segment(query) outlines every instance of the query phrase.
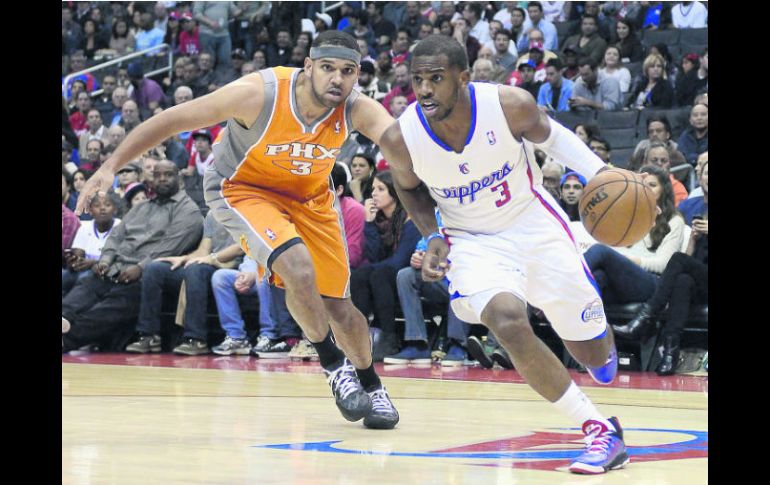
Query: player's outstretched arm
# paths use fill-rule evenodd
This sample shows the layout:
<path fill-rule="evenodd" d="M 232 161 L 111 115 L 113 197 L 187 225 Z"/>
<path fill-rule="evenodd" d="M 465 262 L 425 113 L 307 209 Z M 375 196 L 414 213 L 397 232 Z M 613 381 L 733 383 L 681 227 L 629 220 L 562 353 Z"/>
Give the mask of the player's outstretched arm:
<path fill-rule="evenodd" d="M 170 108 L 148 119 L 132 130 L 112 155 L 88 181 L 81 192 L 77 202 L 76 214 L 81 214 L 87 206 L 87 202 L 93 194 L 100 190 L 107 191 L 112 185 L 115 173 L 123 166 L 175 134 L 217 124 L 229 118 L 235 118 L 242 121 L 248 126 L 256 119 L 262 107 L 263 101 L 263 83 L 260 75 L 256 73 L 235 81 L 210 94 Z"/>
<path fill-rule="evenodd" d="M 565 164 L 590 180 L 596 173 L 607 168 L 606 164 L 597 156 L 572 132 L 557 122 L 551 119 L 544 113 L 538 109 L 534 99 L 527 91 L 519 88 L 501 85 L 499 89 L 501 102 L 511 133 L 518 139 L 524 138 L 532 142 L 542 151 Z"/>
<path fill-rule="evenodd" d="M 401 132 L 399 123 L 395 122 L 382 134 L 380 148 L 391 169 L 395 188 L 402 204 L 424 237 L 437 232 L 438 228 L 434 210 L 435 202 L 431 197 L 426 186 L 414 173 L 410 156 Z"/>

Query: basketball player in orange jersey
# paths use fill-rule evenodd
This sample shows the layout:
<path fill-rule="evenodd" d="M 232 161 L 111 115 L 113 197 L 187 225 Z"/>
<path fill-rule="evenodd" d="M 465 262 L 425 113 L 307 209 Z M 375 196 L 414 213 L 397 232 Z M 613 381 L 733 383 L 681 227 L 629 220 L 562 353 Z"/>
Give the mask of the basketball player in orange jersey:
<path fill-rule="evenodd" d="M 215 161 L 204 175 L 205 197 L 211 211 L 271 279 L 286 289 L 286 303 L 292 315 L 316 349 L 340 411 L 349 422 L 364 419 L 365 427 L 392 430 L 400 418 L 372 365 L 370 338 L 366 319 L 352 304 L 349 291 L 350 274 L 345 238 L 330 175 L 341 146 L 354 129 L 377 143 L 385 129 L 395 121 L 379 103 L 352 90 L 358 78 L 360 56 L 355 39 L 340 31 L 326 31 L 315 39 L 303 69 L 276 67 L 247 75 L 212 93 L 161 112 L 135 128 L 85 186 L 78 202 L 78 214 L 84 209 L 86 200 L 96 191 L 111 187 L 116 172 L 130 161 L 174 134 L 228 121 L 213 147 Z M 336 343 L 331 338 L 330 323 Z"/>
<path fill-rule="evenodd" d="M 462 320 L 487 326 L 510 355 L 517 370 L 536 391 L 579 425 L 586 436 L 587 450 L 575 458 L 569 468 L 573 473 L 596 474 L 623 467 L 629 460 L 618 419 L 604 417 L 577 386 L 556 356 L 534 333 L 527 316 L 527 301 L 542 309 L 567 348 L 599 384 L 610 384 L 617 372 L 617 354 L 597 286 L 569 230 L 568 217 L 542 185 L 542 175 L 533 155 L 537 147 L 589 179 L 607 167 L 577 136 L 539 111 L 531 94 L 519 88 L 469 82 L 468 61 L 462 45 L 435 34 L 420 41 L 412 52 L 411 79 L 417 99 L 383 135 L 379 145 L 390 165 L 399 197 L 429 244 L 421 272 L 426 282 L 448 277 L 451 307 Z M 433 209 L 437 203 L 444 225 L 443 233 L 438 232 Z"/>

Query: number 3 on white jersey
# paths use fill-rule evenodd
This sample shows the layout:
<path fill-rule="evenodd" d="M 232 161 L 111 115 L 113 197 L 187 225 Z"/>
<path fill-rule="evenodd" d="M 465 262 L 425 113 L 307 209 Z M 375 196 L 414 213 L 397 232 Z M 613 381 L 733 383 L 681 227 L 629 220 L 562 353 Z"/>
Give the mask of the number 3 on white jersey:
<path fill-rule="evenodd" d="M 311 173 L 310 167 L 312 166 L 312 162 L 304 162 L 296 160 L 293 160 L 291 164 L 299 168 L 289 171 L 294 174 L 303 176 L 308 175 Z"/>

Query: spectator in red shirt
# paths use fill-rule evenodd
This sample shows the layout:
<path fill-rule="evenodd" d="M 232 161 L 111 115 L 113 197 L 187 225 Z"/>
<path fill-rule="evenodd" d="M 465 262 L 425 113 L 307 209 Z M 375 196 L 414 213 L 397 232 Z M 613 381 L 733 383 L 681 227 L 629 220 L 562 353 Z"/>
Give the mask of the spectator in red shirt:
<path fill-rule="evenodd" d="M 178 51 L 180 54 L 190 56 L 200 54 L 199 30 L 190 13 L 183 13 L 180 18 L 182 32 L 179 35 L 179 42 Z"/>
<path fill-rule="evenodd" d="M 395 66 L 395 77 L 394 86 L 388 94 L 383 98 L 382 103 L 391 114 L 393 114 L 390 110 L 391 98 L 398 95 L 405 96 L 409 105 L 416 100 L 416 99 L 410 80 L 409 69 L 406 63 Z"/>
<path fill-rule="evenodd" d="M 77 111 L 70 115 L 69 119 L 71 127 L 77 137 L 82 136 L 87 131 L 88 131 L 87 114 L 91 107 L 91 102 L 90 95 L 84 91 L 78 93 L 76 101 Z"/>

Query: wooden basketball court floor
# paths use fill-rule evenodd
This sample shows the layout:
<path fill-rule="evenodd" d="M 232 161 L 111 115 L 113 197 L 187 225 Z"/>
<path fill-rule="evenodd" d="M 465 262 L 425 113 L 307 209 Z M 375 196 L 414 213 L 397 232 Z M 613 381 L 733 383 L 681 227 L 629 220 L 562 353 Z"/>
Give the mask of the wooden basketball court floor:
<path fill-rule="evenodd" d="M 624 469 L 597 476 L 574 475 L 565 470 L 568 462 L 582 450 L 581 432 L 525 384 L 517 372 L 499 369 L 392 366 L 376 366 L 402 418 L 395 430 L 367 430 L 361 422 L 349 423 L 338 412 L 319 366 L 315 363 L 294 363 L 288 360 L 261 361 L 251 357 L 97 354 L 62 357 L 62 484 L 319 484 L 656 484 L 699 484 L 708 482 L 708 376 L 657 377 L 654 373 L 621 372 L 611 387 L 599 387 L 586 375 L 571 371 L 576 382 L 606 415 L 620 417 L 632 462 Z"/>

